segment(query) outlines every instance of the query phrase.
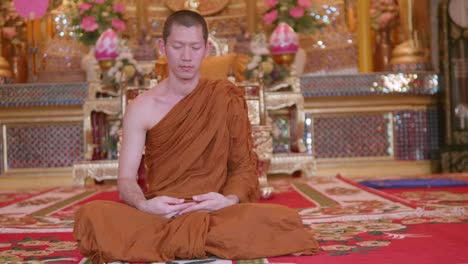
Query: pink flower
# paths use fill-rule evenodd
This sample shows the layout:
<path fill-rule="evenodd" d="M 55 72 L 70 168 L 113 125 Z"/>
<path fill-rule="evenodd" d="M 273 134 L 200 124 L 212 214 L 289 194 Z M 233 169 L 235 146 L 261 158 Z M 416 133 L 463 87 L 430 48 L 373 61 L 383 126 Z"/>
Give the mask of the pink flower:
<path fill-rule="evenodd" d="M 12 39 L 17 36 L 17 32 L 15 27 L 3 27 L 5 28 L 1 29 L 3 36 L 7 39 Z"/>
<path fill-rule="evenodd" d="M 275 9 L 265 14 L 263 18 L 266 24 L 270 25 L 271 24 L 278 18 L 278 11 Z"/>
<path fill-rule="evenodd" d="M 304 16 L 305 11 L 303 7 L 295 6 L 297 7 L 292 8 L 289 12 L 290 15 L 294 18 L 299 18 Z"/>
<path fill-rule="evenodd" d="M 106 1 L 104 0 L 94 0 L 95 3 L 102 4 Z"/>
<path fill-rule="evenodd" d="M 88 3 L 84 2 L 80 4 L 79 3 L 78 8 L 80 12 L 80 14 L 82 14 L 86 11 L 92 8 L 92 5 Z"/>
<path fill-rule="evenodd" d="M 125 11 L 125 6 L 121 4 L 115 3 L 114 3 L 112 7 L 115 12 L 124 13 Z"/>
<path fill-rule="evenodd" d="M 98 29 L 99 26 L 98 25 L 96 22 L 95 18 L 92 16 L 87 16 L 83 18 L 81 23 L 80 26 L 84 31 L 88 32 L 92 32 Z"/>
<path fill-rule="evenodd" d="M 273 7 L 277 5 L 279 1 L 280 0 L 267 0 L 266 3 L 267 6 L 269 7 Z"/>
<path fill-rule="evenodd" d="M 90 3 L 84 2 L 80 4 L 79 3 L 78 7 L 80 11 L 84 11 L 88 10 L 92 8 L 92 5 Z"/>
<path fill-rule="evenodd" d="M 111 23 L 113 28 L 114 28 L 119 31 L 124 31 L 126 29 L 126 25 L 124 21 L 118 18 L 114 18 Z"/>
<path fill-rule="evenodd" d="M 311 6 L 311 4 L 310 0 L 298 0 L 298 6 L 300 6 L 304 8 L 307 8 Z"/>

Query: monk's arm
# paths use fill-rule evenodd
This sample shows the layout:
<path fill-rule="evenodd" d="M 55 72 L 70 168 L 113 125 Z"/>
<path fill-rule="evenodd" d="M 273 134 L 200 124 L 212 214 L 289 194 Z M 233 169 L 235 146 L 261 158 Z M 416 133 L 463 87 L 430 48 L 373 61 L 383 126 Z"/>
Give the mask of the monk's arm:
<path fill-rule="evenodd" d="M 123 122 L 123 137 L 121 149 L 119 155 L 119 167 L 118 186 L 120 198 L 128 204 L 134 207 L 139 208 L 142 202 L 146 201 L 143 192 L 137 182 L 137 172 L 141 160 L 145 142 L 146 132 L 141 117 L 138 119 L 138 114 L 141 110 L 134 105 L 130 104 L 127 109 Z"/>
<path fill-rule="evenodd" d="M 180 199 L 164 196 L 155 197 L 147 200 L 144 195 L 142 190 L 136 181 L 138 177 L 137 173 L 141 160 L 146 138 L 146 133 L 145 116 L 148 116 L 148 107 L 144 105 L 150 100 L 145 101 L 141 98 L 138 98 L 128 106 L 123 122 L 123 139 L 122 146 L 119 157 L 119 166 L 118 187 L 121 199 L 131 206 L 148 213 L 169 218 L 177 214 L 182 210 L 193 205 L 195 203 L 184 203 L 184 199 Z"/>
<path fill-rule="evenodd" d="M 257 158 L 253 150 L 253 143 L 251 131 L 251 126 L 247 112 L 247 106 L 244 98 L 240 96 L 234 95 L 228 107 L 228 124 L 230 132 L 230 138 L 228 166 L 228 177 L 222 192 L 225 196 L 232 195 L 236 195 L 240 202 L 248 202 L 257 201 L 259 197 L 259 186 L 256 168 Z"/>

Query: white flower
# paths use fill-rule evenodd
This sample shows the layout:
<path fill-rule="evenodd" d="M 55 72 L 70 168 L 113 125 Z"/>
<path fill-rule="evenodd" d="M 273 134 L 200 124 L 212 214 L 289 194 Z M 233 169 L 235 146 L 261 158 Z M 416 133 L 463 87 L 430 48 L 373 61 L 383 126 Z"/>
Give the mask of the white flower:
<path fill-rule="evenodd" d="M 263 55 L 268 55 L 269 53 L 269 49 L 266 47 L 257 47 L 252 50 L 253 55 L 254 54 Z"/>
<path fill-rule="evenodd" d="M 262 59 L 261 56 L 257 55 L 256 54 L 253 58 L 253 62 L 257 63 L 261 62 Z"/>
<path fill-rule="evenodd" d="M 119 59 L 125 59 L 129 60 L 133 58 L 133 56 L 130 52 L 126 51 L 124 52 L 122 52 L 119 57 L 121 58 Z"/>
<path fill-rule="evenodd" d="M 113 66 L 113 67 L 110 68 L 108 72 L 108 76 L 110 77 L 114 76 L 114 75 L 118 70 L 117 68 Z"/>
<path fill-rule="evenodd" d="M 143 70 L 140 65 L 136 64 L 135 69 L 136 67 L 137 72 L 142 73 L 143 73 Z"/>
<path fill-rule="evenodd" d="M 249 64 L 248 62 L 247 68 L 248 70 L 252 70 L 256 68 L 258 65 L 258 63 L 257 63 L 252 60 Z"/>
<path fill-rule="evenodd" d="M 116 135 L 120 128 L 120 122 L 116 122 L 112 124 L 111 128 L 109 133 L 112 135 Z"/>
<path fill-rule="evenodd" d="M 120 81 L 122 77 L 122 73 L 119 71 L 120 72 L 116 72 L 115 75 L 115 79 L 116 81 Z"/>

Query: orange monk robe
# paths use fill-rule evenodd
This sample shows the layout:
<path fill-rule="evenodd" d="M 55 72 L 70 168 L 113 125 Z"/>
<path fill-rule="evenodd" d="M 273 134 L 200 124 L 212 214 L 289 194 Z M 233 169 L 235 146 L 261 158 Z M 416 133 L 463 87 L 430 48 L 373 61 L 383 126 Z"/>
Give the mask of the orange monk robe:
<path fill-rule="evenodd" d="M 107 201 L 98 201 L 89 203 L 80 208 L 76 214 L 74 234 L 82 254 L 90 258 L 96 263 L 115 260 L 136 262 L 147 261 L 167 261 L 177 259 L 199 259 L 213 255 L 226 259 L 248 259 L 283 255 L 295 253 L 314 254 L 318 252 L 318 244 L 302 223 L 299 215 L 293 210 L 282 206 L 251 203 L 258 200 L 259 194 L 256 170 L 256 158 L 252 148 L 251 128 L 248 120 L 246 104 L 239 89 L 227 81 L 210 81 L 202 79 L 194 90 L 177 104 L 160 122 L 147 132 L 145 159 L 148 169 L 148 178 L 149 188 L 146 194 L 147 198 L 162 195 L 180 198 L 190 198 L 194 195 L 217 191 L 225 195 L 233 194 L 239 197 L 241 203 L 212 212 L 194 212 L 168 219 L 143 212 L 123 204 Z"/>

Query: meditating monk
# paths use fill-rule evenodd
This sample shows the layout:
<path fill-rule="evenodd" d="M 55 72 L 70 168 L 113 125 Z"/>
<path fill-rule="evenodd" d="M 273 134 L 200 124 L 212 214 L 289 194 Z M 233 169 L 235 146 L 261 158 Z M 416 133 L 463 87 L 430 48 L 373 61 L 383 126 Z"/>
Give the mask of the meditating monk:
<path fill-rule="evenodd" d="M 76 212 L 74 232 L 81 253 L 96 263 L 115 261 L 141 262 L 150 261 L 168 261 L 176 259 L 202 259 L 213 255 L 225 259 L 250 259 L 291 254 L 314 254 L 318 252 L 318 244 L 309 231 L 303 225 L 297 211 L 278 205 L 253 203 L 260 197 L 256 169 L 256 157 L 253 151 L 250 123 L 248 119 L 246 103 L 239 88 L 225 80 L 213 81 L 200 78 L 199 67 L 209 50 L 207 25 L 202 16 L 195 12 L 185 10 L 176 12 L 168 17 L 163 28 L 163 40 L 158 43 L 161 51 L 167 58 L 169 66 L 169 77 L 150 90 L 140 95 L 128 105 L 123 122 L 123 140 L 119 160 L 118 187 L 121 199 L 129 205 L 108 201 L 89 202 Z M 137 183 L 137 172 L 145 145 L 145 161 L 147 168 L 148 191 L 144 194 Z"/>

